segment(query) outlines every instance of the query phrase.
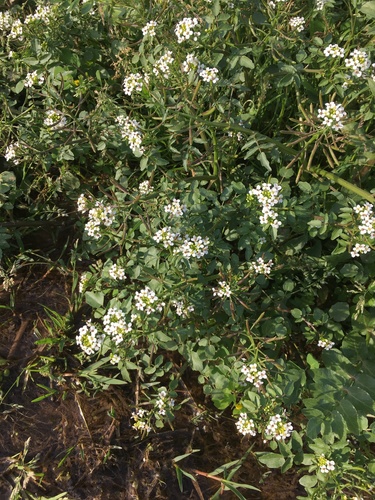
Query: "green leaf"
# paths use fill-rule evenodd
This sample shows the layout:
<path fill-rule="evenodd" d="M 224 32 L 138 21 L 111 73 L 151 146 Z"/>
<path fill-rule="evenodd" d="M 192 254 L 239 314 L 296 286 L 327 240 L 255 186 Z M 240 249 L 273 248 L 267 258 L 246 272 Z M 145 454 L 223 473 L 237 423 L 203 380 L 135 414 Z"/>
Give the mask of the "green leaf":
<path fill-rule="evenodd" d="M 241 56 L 239 60 L 240 65 L 243 67 L 249 68 L 250 69 L 254 69 L 255 66 L 254 63 L 249 57 L 245 56 Z"/>
<path fill-rule="evenodd" d="M 336 321 L 341 322 L 345 320 L 349 317 L 350 313 L 349 306 L 347 303 L 343 302 L 338 302 L 332 306 L 329 311 L 330 317 Z"/>
<path fill-rule="evenodd" d="M 98 308 L 103 306 L 104 300 L 104 295 L 102 292 L 98 292 L 88 291 L 85 294 L 85 299 L 88 305 L 89 305 L 94 308 Z"/>
<path fill-rule="evenodd" d="M 200 358 L 198 353 L 194 351 L 192 351 L 191 354 L 192 366 L 193 370 L 198 371 L 203 371 L 203 363 L 201 359 Z"/>
<path fill-rule="evenodd" d="M 374 19 L 375 17 L 375 1 L 370 1 L 366 2 L 361 6 L 359 10 L 364 13 L 366 17 L 370 19 Z"/>
<path fill-rule="evenodd" d="M 304 476 L 303 476 L 299 479 L 299 483 L 306 488 L 312 488 L 316 485 L 318 480 L 316 476 L 306 475 Z"/>
<path fill-rule="evenodd" d="M 353 405 L 349 400 L 345 399 L 338 403 L 338 408 L 342 415 L 345 421 L 349 431 L 355 435 L 360 435 L 360 424 L 358 415 L 357 411 Z"/>
<path fill-rule="evenodd" d="M 270 468 L 277 468 L 282 467 L 285 462 L 285 458 L 281 455 L 276 453 L 262 452 L 261 452 L 256 453 L 256 454 L 259 461 L 260 462 Z"/>
<path fill-rule="evenodd" d="M 352 386 L 344 388 L 347 394 L 348 400 L 352 403 L 357 410 L 358 411 L 365 415 L 372 414 L 375 412 L 375 405 L 374 401 L 368 393 L 364 390 L 357 386 Z"/>

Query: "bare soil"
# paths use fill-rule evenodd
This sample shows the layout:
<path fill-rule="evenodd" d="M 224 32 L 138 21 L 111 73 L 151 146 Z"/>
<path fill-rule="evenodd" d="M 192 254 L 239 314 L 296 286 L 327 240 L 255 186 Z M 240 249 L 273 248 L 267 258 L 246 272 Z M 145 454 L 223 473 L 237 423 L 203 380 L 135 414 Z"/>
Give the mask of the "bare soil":
<path fill-rule="evenodd" d="M 60 272 L 41 267 L 38 271 L 34 269 L 18 278 L 11 297 L 9 292 L 0 291 L 0 304 L 7 307 L 13 301 L 12 308 L 0 308 L 0 372 L 3 376 L 1 388 L 4 398 L 1 406 L 0 463 L 0 500 L 9 499 L 18 481 L 36 498 L 48 498 L 63 492 L 72 500 L 99 500 L 208 499 L 221 488 L 219 481 L 206 475 L 221 465 L 242 458 L 252 442 L 239 436 L 229 413 L 217 412 L 205 398 L 194 372 L 186 371 L 183 375 L 180 390 L 181 399 L 189 400 L 176 415 L 172 428 L 166 428 L 141 440 L 132 427 L 131 414 L 134 404 L 134 385 L 114 386 L 104 392 L 92 393 L 84 392 L 73 375 L 78 363 L 74 356 L 74 342 L 60 353 L 61 345 L 37 345 L 36 341 L 50 336 L 46 307 L 63 315 L 69 311 L 70 284 L 67 276 Z M 294 499 L 299 495 L 304 496 L 304 490 L 298 485 L 298 474 L 292 470 L 284 475 L 261 468 L 251 452 L 233 480 L 260 488 L 260 492 L 241 489 L 245 499 Z M 177 464 L 194 476 L 196 483 L 184 476 L 182 493 L 179 488 L 173 459 L 194 449 L 199 450 Z M 54 360 L 49 369 L 54 379 L 40 374 L 40 366 L 48 366 L 48 358 Z M 226 491 L 219 497 L 225 500 L 236 498 L 233 493 Z M 46 394 L 49 387 L 52 394 L 38 401 L 34 401 Z M 262 441 L 256 441 L 255 449 L 262 450 Z M 23 457 L 23 449 L 29 439 L 27 454 Z M 72 341 L 76 334 L 73 327 L 71 334 Z"/>

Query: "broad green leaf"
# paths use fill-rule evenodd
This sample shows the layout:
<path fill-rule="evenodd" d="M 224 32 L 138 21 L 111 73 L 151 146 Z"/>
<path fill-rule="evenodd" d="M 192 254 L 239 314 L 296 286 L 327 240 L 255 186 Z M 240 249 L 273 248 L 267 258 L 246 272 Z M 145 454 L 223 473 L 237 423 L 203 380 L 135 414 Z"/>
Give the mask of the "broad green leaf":
<path fill-rule="evenodd" d="M 339 402 L 338 407 L 339 411 L 341 412 L 349 431 L 355 435 L 359 435 L 360 431 L 360 424 L 358 415 L 357 411 L 351 402 L 347 399 L 343 399 L 343 400 Z"/>
<path fill-rule="evenodd" d="M 306 475 L 304 476 L 303 476 L 299 479 L 299 483 L 303 486 L 307 488 L 312 488 L 316 485 L 318 480 L 316 476 Z"/>
<path fill-rule="evenodd" d="M 85 292 L 85 299 L 88 305 L 89 305 L 94 308 L 98 308 L 103 306 L 104 300 L 104 295 L 102 292 L 98 292 L 89 291 Z"/>
<path fill-rule="evenodd" d="M 349 306 L 346 302 L 338 302 L 332 306 L 329 311 L 330 316 L 336 321 L 341 322 L 345 320 L 349 317 L 350 313 Z"/>
<path fill-rule="evenodd" d="M 375 17 L 375 1 L 372 0 L 372 1 L 365 2 L 359 9 L 360 11 L 364 13 L 366 17 L 370 19 L 374 19 Z"/>
<path fill-rule="evenodd" d="M 285 458 L 281 455 L 276 453 L 263 452 L 259 452 L 255 454 L 260 462 L 270 468 L 277 468 L 282 467 L 285 462 Z"/>

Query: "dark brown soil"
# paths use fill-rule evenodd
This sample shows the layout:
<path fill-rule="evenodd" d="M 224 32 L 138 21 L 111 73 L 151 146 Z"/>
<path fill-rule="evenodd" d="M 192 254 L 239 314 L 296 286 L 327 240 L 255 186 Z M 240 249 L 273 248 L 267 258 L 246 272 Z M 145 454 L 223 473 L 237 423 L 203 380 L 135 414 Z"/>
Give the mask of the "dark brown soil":
<path fill-rule="evenodd" d="M 252 442 L 239 437 L 229 413 L 216 412 L 204 396 L 193 372 L 185 372 L 179 389 L 181 398 L 189 400 L 176 415 L 173 428 L 166 428 L 141 440 L 131 426 L 131 413 L 134 406 L 134 387 L 130 384 L 123 386 L 112 386 L 106 391 L 94 394 L 83 391 L 73 374 L 78 364 L 73 355 L 74 344 L 37 345 L 34 341 L 52 336 L 46 325 L 48 321 L 44 306 L 63 315 L 69 312 L 70 283 L 64 273 L 44 268 L 17 278 L 12 294 L 0 290 L 0 304 L 7 306 L 13 302 L 13 307 L 0 309 L 0 355 L 2 362 L 0 369 L 4 375 L 1 388 L 4 396 L 0 417 L 2 431 L 0 435 L 0 499 L 9 499 L 18 482 L 37 498 L 54 496 L 65 491 L 70 500 L 97 500 L 208 499 L 220 489 L 220 481 L 206 476 L 221 465 L 243 457 Z M 292 471 L 283 475 L 262 469 L 251 452 L 233 480 L 255 486 L 262 491 L 240 490 L 246 499 L 294 499 L 305 494 L 298 483 L 298 475 Z M 196 483 L 184 476 L 181 493 L 172 459 L 187 452 L 198 450 L 177 465 L 195 477 Z M 233 493 L 226 491 L 219 497 L 225 500 L 236 498 Z M 48 371 L 51 376 L 41 376 L 41 367 Z M 50 387 L 49 397 L 34 401 L 47 393 Z M 262 449 L 262 442 L 256 442 L 256 450 Z M 28 453 L 22 454 L 28 439 Z M 74 340 L 75 332 L 73 328 L 70 336 Z"/>

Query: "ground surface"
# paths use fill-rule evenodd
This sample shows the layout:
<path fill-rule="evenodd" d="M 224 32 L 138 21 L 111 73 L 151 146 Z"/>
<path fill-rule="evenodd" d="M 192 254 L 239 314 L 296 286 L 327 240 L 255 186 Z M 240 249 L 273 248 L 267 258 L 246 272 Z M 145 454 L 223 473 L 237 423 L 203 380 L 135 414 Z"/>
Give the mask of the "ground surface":
<path fill-rule="evenodd" d="M 50 336 L 45 307 L 62 314 L 68 312 L 70 283 L 64 273 L 42 267 L 18 274 L 12 297 L 5 291 L 0 292 L 1 305 L 7 306 L 13 301 L 13 308 L 0 308 L 0 352 L 3 374 L 2 391 L 5 396 L 0 417 L 0 499 L 9 499 L 19 478 L 25 488 L 37 497 L 50 497 L 66 491 L 70 500 L 140 499 L 208 499 L 219 489 L 220 483 L 203 475 L 224 464 L 243 457 L 251 442 L 246 439 L 241 440 L 229 415 L 218 413 L 205 398 L 193 372 L 185 372 L 180 387 L 181 399 L 188 399 L 176 416 L 173 428 L 165 428 L 141 440 L 132 428 L 131 413 L 134 406 L 134 386 L 113 386 L 105 392 L 84 393 L 74 375 L 78 363 L 71 347 L 59 355 L 59 345 L 51 346 L 34 342 Z M 304 491 L 298 484 L 298 474 L 292 471 L 284 475 L 261 468 L 251 453 L 233 480 L 237 482 L 250 484 L 260 489 L 260 493 L 242 489 L 243 496 L 249 499 L 294 499 Z M 196 486 L 189 478 L 184 478 L 184 492 L 180 491 L 172 459 L 193 449 L 200 450 L 178 464 L 197 478 Z M 55 359 L 50 368 L 57 380 L 53 381 L 39 373 L 41 365 L 48 367 L 48 358 Z M 232 492 L 224 492 L 219 498 L 227 499 L 236 498 Z M 53 394 L 38 401 L 34 401 L 46 394 L 49 387 Z M 28 451 L 23 458 L 22 453 L 29 438 Z M 263 446 L 261 441 L 254 443 L 258 452 Z M 180 360 L 174 359 L 177 370 Z M 71 338 L 75 335 L 73 326 Z"/>

